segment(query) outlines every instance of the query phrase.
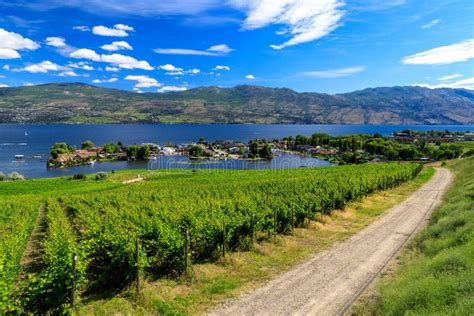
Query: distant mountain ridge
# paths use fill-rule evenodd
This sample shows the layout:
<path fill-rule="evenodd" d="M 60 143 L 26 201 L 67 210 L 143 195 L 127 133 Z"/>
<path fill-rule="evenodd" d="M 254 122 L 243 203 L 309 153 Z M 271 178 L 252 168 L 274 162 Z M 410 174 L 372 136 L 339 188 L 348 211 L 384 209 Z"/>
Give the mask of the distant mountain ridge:
<path fill-rule="evenodd" d="M 420 87 L 392 87 L 372 88 L 341 94 L 299 93 L 287 88 L 271 88 L 258 86 L 242 85 L 231 88 L 209 87 L 200 87 L 180 92 L 140 94 L 128 91 L 98 87 L 80 83 L 58 83 L 32 86 L 5 88 L 0 88 L 0 123 L 175 123 L 248 123 L 289 124 L 474 124 L 474 91 L 462 89 L 431 89 Z"/>

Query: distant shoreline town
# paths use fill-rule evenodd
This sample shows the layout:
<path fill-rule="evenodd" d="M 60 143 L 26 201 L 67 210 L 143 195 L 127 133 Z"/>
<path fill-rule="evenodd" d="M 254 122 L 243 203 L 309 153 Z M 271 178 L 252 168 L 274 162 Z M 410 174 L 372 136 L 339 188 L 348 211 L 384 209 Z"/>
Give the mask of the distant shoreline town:
<path fill-rule="evenodd" d="M 51 148 L 50 157 L 47 163 L 49 168 L 61 168 L 107 161 L 135 161 L 155 159 L 161 156 L 187 156 L 192 160 L 219 160 L 223 159 L 244 160 L 270 160 L 280 152 L 288 152 L 328 160 L 337 164 L 348 164 L 370 162 L 402 160 L 416 160 L 427 161 L 449 159 L 457 157 L 463 154 L 461 146 L 455 143 L 474 140 L 474 133 L 466 133 L 443 131 L 417 132 L 409 130 L 395 133 L 389 137 L 384 137 L 380 134 L 366 135 L 331 136 L 326 134 L 318 133 L 308 136 L 301 135 L 271 140 L 256 139 L 245 143 L 239 141 L 225 140 L 211 142 L 201 139 L 197 142 L 186 144 L 168 144 L 164 146 L 154 143 L 147 143 L 126 146 L 121 143 L 108 143 L 98 146 L 91 141 L 83 141 L 80 149 L 65 143 L 57 143 Z"/>

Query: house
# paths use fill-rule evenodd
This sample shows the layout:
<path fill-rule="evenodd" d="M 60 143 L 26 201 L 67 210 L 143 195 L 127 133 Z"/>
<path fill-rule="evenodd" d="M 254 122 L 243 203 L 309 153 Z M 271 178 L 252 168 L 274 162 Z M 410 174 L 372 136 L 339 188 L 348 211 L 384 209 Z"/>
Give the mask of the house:
<path fill-rule="evenodd" d="M 75 155 L 77 159 L 84 160 L 89 160 L 89 159 L 97 157 L 97 151 L 93 150 L 85 149 L 79 149 L 74 151 L 74 155 Z"/>
<path fill-rule="evenodd" d="M 465 133 L 464 136 L 464 140 L 467 141 L 474 141 L 474 133 L 472 132 L 467 132 L 469 133 Z"/>

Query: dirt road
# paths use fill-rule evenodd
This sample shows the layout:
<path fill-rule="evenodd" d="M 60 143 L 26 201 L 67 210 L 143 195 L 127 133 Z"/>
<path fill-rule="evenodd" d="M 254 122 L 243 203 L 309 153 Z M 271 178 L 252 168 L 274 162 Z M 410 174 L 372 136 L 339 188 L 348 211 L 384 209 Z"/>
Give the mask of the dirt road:
<path fill-rule="evenodd" d="M 452 175 L 448 170 L 440 168 L 429 182 L 416 191 L 405 201 L 389 210 L 379 219 L 357 234 L 326 251 L 314 255 L 307 261 L 278 277 L 263 287 L 232 301 L 227 302 L 211 312 L 212 315 L 339 315 L 344 313 L 359 295 L 397 254 L 411 235 L 423 226 L 432 210 L 440 203 L 443 192 L 448 188 L 452 180 Z"/>

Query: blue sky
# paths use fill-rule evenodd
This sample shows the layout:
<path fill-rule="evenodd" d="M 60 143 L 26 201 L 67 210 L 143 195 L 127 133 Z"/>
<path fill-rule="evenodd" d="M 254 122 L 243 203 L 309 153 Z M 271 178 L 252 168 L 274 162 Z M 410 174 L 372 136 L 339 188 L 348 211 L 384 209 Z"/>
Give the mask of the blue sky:
<path fill-rule="evenodd" d="M 379 86 L 420 85 L 432 88 L 445 87 L 474 89 L 474 0 L 425 1 L 405 0 L 238 0 L 113 1 L 109 0 L 28 0 L 1 0 L 0 5 L 0 86 L 17 86 L 56 82 L 79 82 L 140 92 L 165 92 L 212 85 L 230 87 L 240 84 L 251 84 L 275 87 L 287 87 L 299 91 L 338 93 Z"/>

